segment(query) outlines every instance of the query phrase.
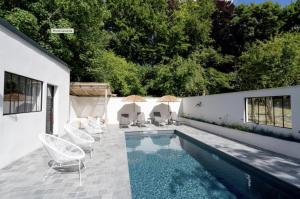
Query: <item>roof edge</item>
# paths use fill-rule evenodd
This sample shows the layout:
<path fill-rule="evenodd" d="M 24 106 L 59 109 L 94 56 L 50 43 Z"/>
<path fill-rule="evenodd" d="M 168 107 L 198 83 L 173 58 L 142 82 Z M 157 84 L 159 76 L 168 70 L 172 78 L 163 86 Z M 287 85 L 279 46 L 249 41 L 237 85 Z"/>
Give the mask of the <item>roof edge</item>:
<path fill-rule="evenodd" d="M 12 25 L 7 21 L 4 19 L 0 17 L 0 25 L 2 26 L 19 37 L 26 42 L 48 56 L 49 57 L 53 59 L 69 69 L 70 70 L 71 70 L 69 66 L 63 61 L 54 55 L 44 48 L 39 45 L 39 44 L 29 37 L 20 31 Z"/>

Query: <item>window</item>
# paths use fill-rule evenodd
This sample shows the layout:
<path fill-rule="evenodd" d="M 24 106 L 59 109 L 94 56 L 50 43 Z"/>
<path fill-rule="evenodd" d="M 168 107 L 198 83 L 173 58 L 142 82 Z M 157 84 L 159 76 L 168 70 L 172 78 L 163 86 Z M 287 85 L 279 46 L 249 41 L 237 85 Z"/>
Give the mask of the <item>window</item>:
<path fill-rule="evenodd" d="M 247 122 L 251 122 L 259 124 L 269 125 L 286 128 L 292 128 L 292 121 L 291 104 L 291 100 L 290 96 L 274 96 L 272 97 L 262 97 L 248 98 L 246 99 L 247 111 Z"/>
<path fill-rule="evenodd" d="M 13 114 L 33 112 L 42 111 L 42 82 L 40 81 L 25 77 L 11 73 L 5 71 L 4 86 L 4 95 L 3 114 L 5 115 L 9 114 Z"/>

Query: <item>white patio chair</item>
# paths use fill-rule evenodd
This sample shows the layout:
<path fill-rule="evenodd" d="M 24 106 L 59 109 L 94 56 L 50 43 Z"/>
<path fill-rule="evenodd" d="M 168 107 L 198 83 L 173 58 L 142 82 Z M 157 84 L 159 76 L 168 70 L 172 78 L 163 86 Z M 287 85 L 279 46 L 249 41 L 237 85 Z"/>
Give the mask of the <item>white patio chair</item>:
<path fill-rule="evenodd" d="M 85 153 L 84 152 L 81 148 L 70 142 L 61 138 L 49 134 L 45 134 L 43 133 L 39 135 L 39 138 L 48 154 L 53 160 L 53 162 L 49 169 L 44 177 L 45 181 L 51 169 L 68 168 L 66 167 L 77 166 L 78 164 L 79 179 L 80 185 L 81 187 L 81 168 L 85 157 Z"/>
<path fill-rule="evenodd" d="M 88 116 L 87 118 L 88 122 L 88 125 L 95 129 L 101 129 L 102 131 L 106 129 L 106 124 L 101 122 L 97 121 L 98 120 L 92 117 Z"/>
<path fill-rule="evenodd" d="M 90 153 L 90 157 L 92 157 L 92 153 L 94 149 L 94 147 L 95 139 L 90 135 L 84 131 L 79 129 L 72 126 L 71 123 L 67 123 L 64 128 L 66 133 L 67 133 L 70 138 L 72 142 L 80 147 L 85 151 L 87 151 Z"/>

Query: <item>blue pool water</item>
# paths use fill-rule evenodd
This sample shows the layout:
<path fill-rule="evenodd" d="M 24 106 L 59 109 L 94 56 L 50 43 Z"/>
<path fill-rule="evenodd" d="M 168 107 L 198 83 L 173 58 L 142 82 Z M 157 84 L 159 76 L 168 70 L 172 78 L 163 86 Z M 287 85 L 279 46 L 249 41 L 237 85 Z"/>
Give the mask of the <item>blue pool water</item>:
<path fill-rule="evenodd" d="M 138 134 L 126 133 L 126 141 L 132 196 L 133 199 L 148 199 L 152 198 L 163 199 L 175 199 L 212 198 L 222 198 L 226 199 L 237 198 L 296 198 L 287 190 L 283 190 L 278 184 L 274 185 L 267 179 L 250 171 L 240 168 L 229 161 L 222 157 L 222 154 L 213 152 L 200 144 L 185 139 L 175 134 Z"/>

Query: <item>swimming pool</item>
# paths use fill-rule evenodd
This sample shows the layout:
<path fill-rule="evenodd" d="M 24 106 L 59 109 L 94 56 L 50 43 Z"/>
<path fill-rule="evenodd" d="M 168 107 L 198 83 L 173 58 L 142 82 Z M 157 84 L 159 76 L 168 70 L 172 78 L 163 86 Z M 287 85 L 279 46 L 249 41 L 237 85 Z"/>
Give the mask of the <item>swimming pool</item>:
<path fill-rule="evenodd" d="M 126 133 L 126 143 L 128 160 L 132 195 L 133 199 L 148 198 L 162 198 L 167 199 L 171 198 L 178 199 L 189 198 L 187 199 L 198 198 L 295 198 L 299 194 L 299 190 L 294 191 L 294 187 L 290 187 L 286 184 L 280 182 L 246 167 L 237 161 L 231 160 L 220 152 L 215 151 L 206 145 L 185 136 L 181 132 L 149 133 L 134 132 L 136 133 Z"/>

